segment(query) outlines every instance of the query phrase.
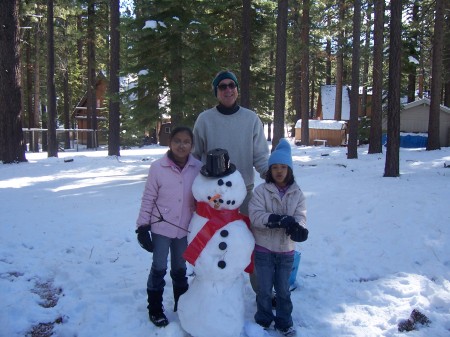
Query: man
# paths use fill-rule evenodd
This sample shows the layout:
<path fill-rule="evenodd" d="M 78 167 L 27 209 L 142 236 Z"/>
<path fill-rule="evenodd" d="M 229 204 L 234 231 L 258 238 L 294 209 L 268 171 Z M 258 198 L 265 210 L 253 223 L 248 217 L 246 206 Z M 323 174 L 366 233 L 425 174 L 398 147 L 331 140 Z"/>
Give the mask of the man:
<path fill-rule="evenodd" d="M 218 105 L 203 112 L 198 117 L 194 126 L 194 156 L 205 163 L 207 151 L 217 148 L 227 149 L 231 162 L 236 165 L 237 170 L 241 173 L 247 188 L 247 195 L 239 210 L 243 214 L 248 215 L 248 203 L 251 197 L 254 186 L 254 168 L 263 178 L 266 174 L 269 154 L 269 148 L 265 136 L 262 122 L 254 111 L 242 107 L 237 104 L 239 84 L 234 73 L 227 70 L 218 73 L 212 83 L 214 93 L 218 100 Z"/>

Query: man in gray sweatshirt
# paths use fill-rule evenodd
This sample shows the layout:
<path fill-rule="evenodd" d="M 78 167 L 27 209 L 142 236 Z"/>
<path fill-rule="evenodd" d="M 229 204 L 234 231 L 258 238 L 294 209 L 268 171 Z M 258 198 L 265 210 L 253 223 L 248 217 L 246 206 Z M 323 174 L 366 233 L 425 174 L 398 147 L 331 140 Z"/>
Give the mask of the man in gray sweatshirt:
<path fill-rule="evenodd" d="M 236 165 L 237 170 L 241 173 L 247 188 L 247 196 L 239 209 L 242 214 L 248 215 L 248 203 L 251 197 L 254 186 L 254 168 L 263 178 L 266 174 L 269 154 L 269 148 L 265 136 L 262 122 L 254 111 L 241 107 L 237 103 L 239 85 L 235 74 L 228 70 L 219 72 L 213 80 L 212 85 L 219 104 L 201 113 L 196 120 L 193 131 L 194 135 L 194 146 L 193 155 L 205 163 L 207 151 L 217 148 L 227 149 L 230 157 L 230 162 Z"/>

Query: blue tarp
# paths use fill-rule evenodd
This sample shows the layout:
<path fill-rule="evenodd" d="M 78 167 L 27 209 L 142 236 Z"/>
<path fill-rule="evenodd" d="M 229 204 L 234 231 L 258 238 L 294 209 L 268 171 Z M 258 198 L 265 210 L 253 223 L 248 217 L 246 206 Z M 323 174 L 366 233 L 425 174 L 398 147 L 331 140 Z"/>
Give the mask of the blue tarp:
<path fill-rule="evenodd" d="M 427 136 L 425 135 L 414 135 L 408 134 L 402 135 L 401 133 L 400 138 L 400 147 L 405 148 L 417 148 L 426 147 L 427 145 Z M 382 143 L 385 147 L 386 146 L 387 140 L 387 135 L 383 133 L 382 139 Z"/>

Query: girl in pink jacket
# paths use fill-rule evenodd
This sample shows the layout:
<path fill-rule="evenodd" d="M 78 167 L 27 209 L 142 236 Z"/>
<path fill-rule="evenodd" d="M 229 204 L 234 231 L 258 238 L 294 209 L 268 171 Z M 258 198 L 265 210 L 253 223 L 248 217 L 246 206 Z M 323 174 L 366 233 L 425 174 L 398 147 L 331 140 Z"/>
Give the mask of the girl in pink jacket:
<path fill-rule="evenodd" d="M 171 255 L 171 266 L 170 275 L 172 279 L 175 304 L 174 311 L 176 311 L 179 297 L 188 290 L 188 284 L 186 274 L 186 262 L 182 256 L 187 246 L 187 239 L 188 227 L 195 208 L 195 200 L 192 193 L 192 185 L 195 178 L 201 169 L 202 163 L 191 155 L 193 143 L 193 135 L 191 129 L 187 127 L 177 127 L 172 130 L 169 139 L 169 150 L 162 158 L 153 162 L 150 168 L 144 191 L 140 210 L 137 222 L 137 233 L 138 241 L 142 247 L 153 254 L 153 260 L 147 283 L 148 307 L 150 320 L 158 327 L 166 326 L 168 322 L 162 305 L 169 250 Z"/>

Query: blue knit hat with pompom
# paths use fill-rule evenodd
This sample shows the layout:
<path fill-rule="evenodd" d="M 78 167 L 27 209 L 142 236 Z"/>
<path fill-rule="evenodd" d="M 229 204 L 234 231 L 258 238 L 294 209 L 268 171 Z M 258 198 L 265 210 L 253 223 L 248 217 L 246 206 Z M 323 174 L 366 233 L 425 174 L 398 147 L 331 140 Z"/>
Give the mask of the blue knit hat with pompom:
<path fill-rule="evenodd" d="M 291 146 L 289 142 L 285 139 L 283 137 L 279 142 L 277 146 L 270 156 L 269 158 L 268 165 L 269 167 L 274 164 L 283 164 L 289 166 L 292 170 L 293 168 L 293 163 L 291 153 Z"/>

